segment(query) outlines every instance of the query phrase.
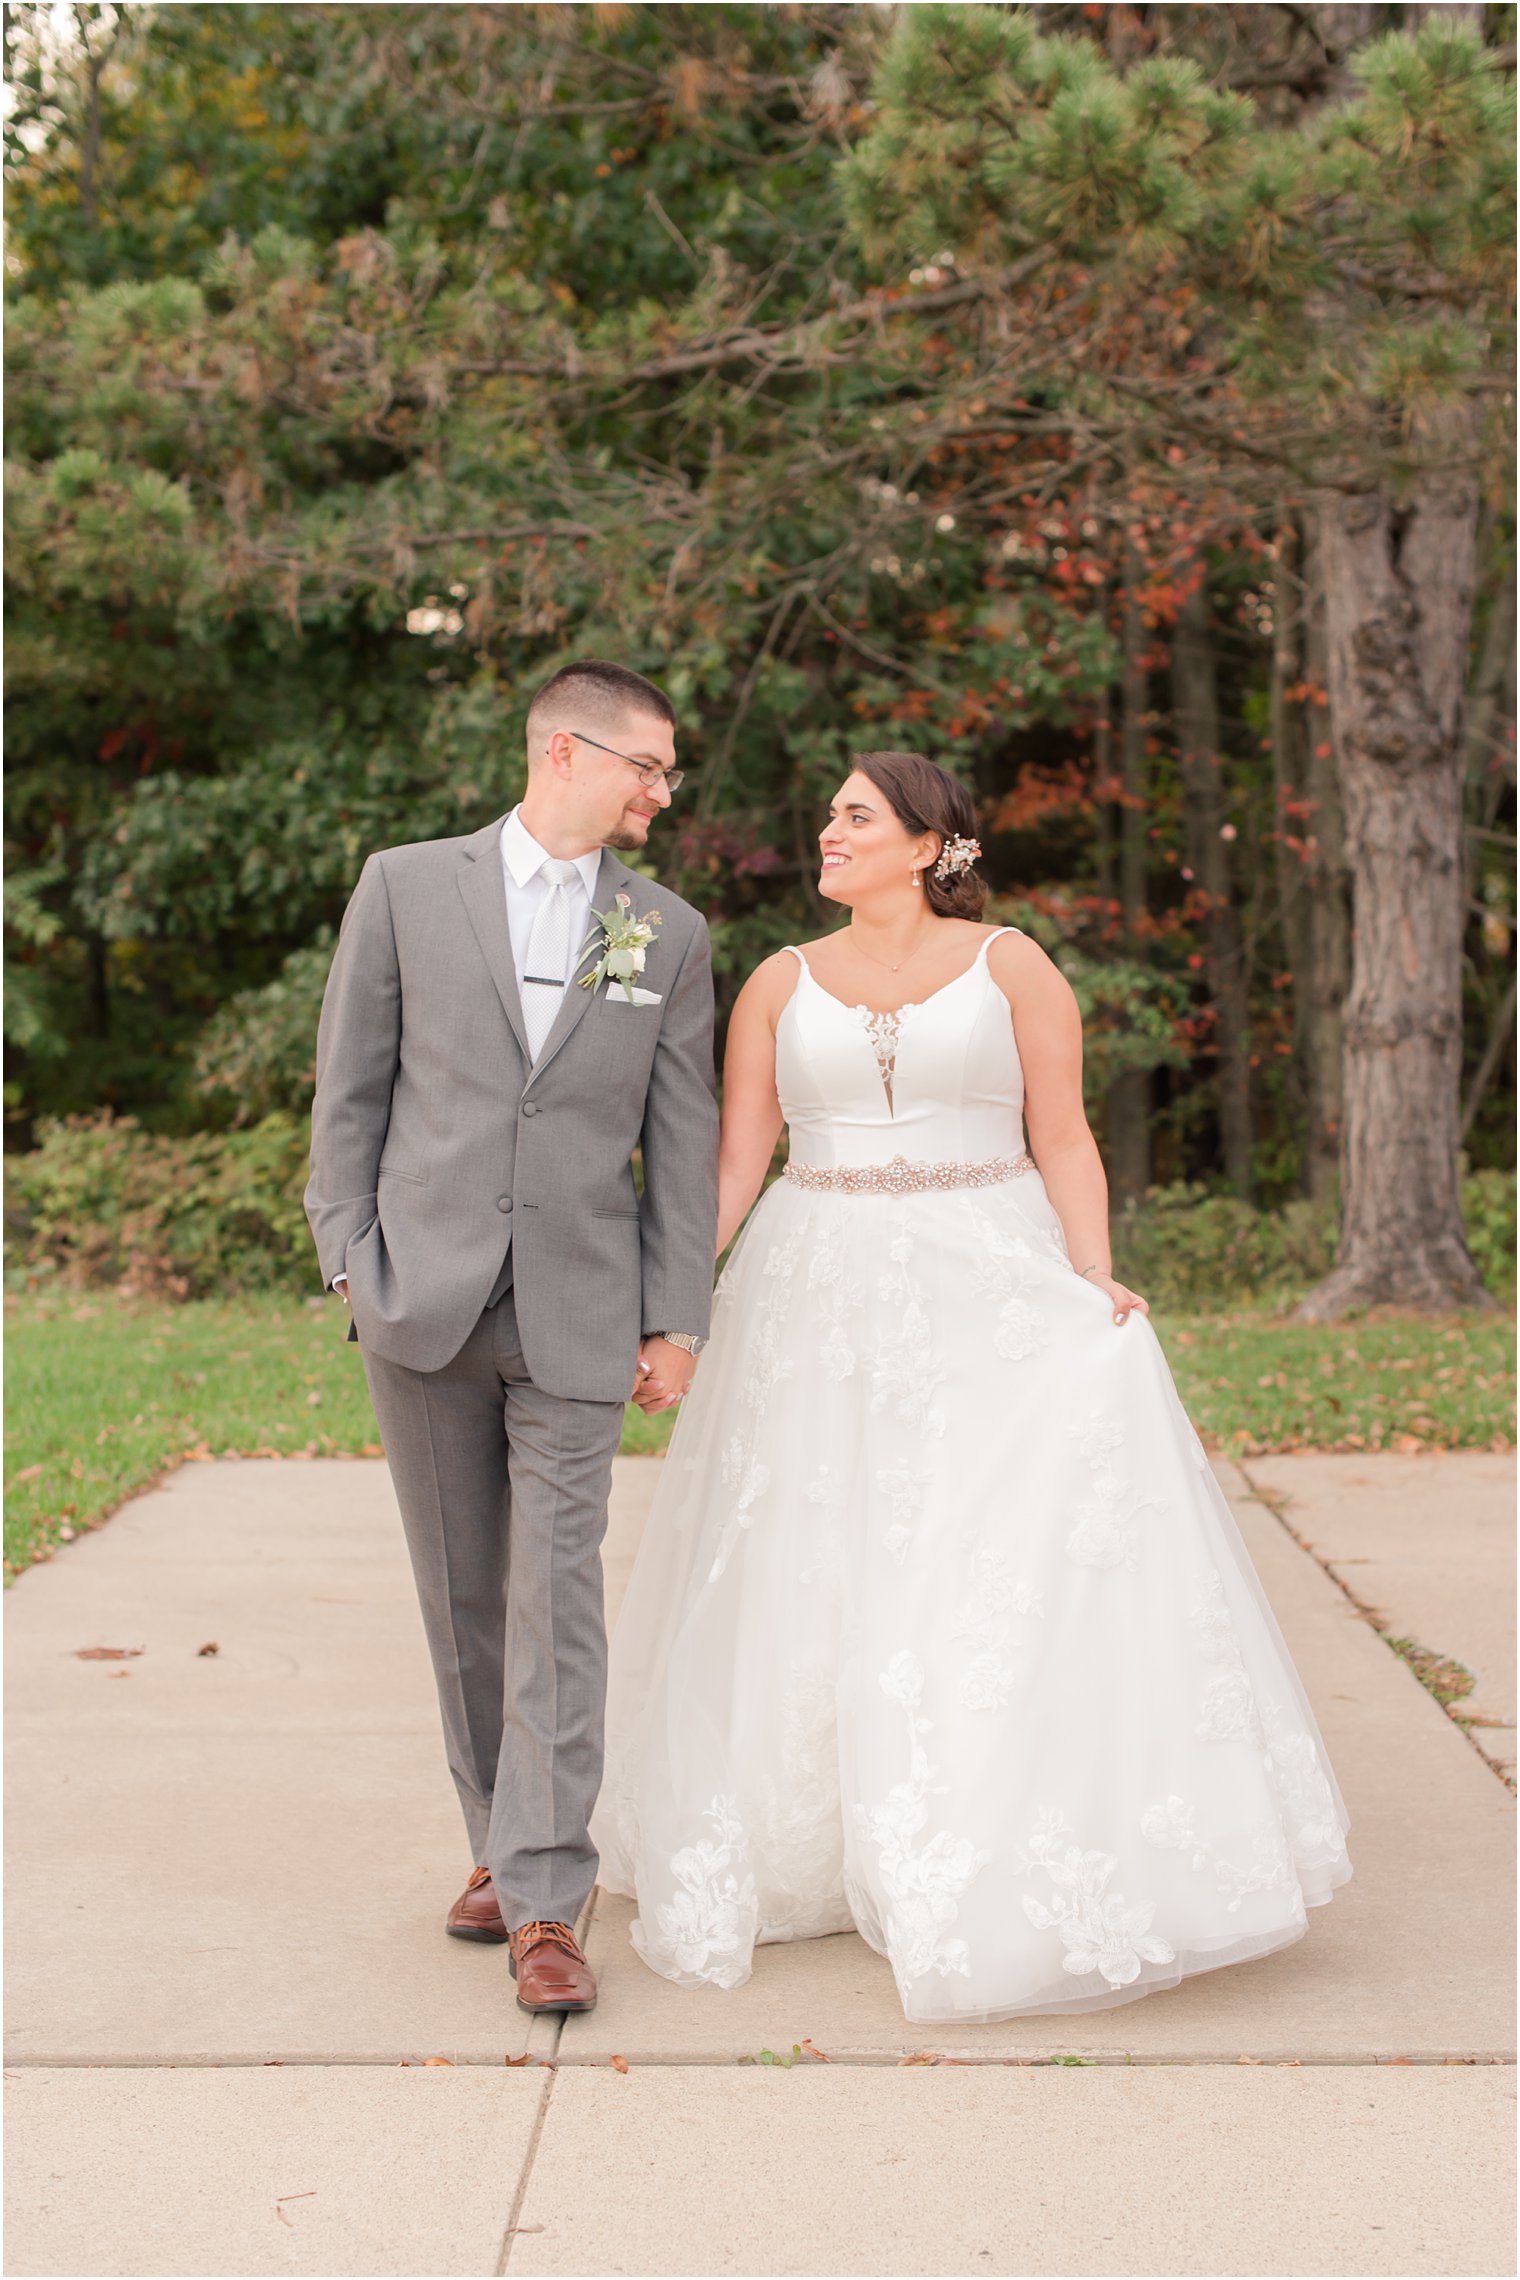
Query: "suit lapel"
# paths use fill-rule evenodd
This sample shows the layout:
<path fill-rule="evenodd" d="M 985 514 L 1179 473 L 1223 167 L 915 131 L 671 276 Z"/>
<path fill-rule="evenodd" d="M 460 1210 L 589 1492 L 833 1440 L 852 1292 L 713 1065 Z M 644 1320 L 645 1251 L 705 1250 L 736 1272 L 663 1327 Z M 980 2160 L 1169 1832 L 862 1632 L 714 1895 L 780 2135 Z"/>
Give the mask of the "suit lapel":
<path fill-rule="evenodd" d="M 614 896 L 632 876 L 609 849 L 604 848 L 598 872 L 596 890 L 592 900 L 591 931 L 597 938 L 584 957 L 578 959 L 567 986 L 565 997 L 533 1069 L 533 1077 L 538 1076 L 566 1042 L 588 1010 L 596 994 L 594 989 L 580 987 L 579 977 L 597 964 L 600 936 L 594 913 L 607 910 Z"/>
<path fill-rule="evenodd" d="M 458 875 L 459 889 L 502 1006 L 527 1065 L 532 1065 L 515 969 L 508 916 L 501 850 L 501 818 L 464 842 Z"/>

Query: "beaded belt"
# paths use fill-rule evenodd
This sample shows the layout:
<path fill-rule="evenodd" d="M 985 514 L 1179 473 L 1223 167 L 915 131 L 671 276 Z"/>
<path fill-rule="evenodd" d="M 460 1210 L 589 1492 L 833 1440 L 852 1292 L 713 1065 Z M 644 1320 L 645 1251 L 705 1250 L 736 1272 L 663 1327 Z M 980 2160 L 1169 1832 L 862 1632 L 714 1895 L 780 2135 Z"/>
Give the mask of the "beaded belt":
<path fill-rule="evenodd" d="M 851 1193 L 882 1193 L 899 1195 L 929 1190 L 948 1190 L 983 1187 L 1001 1183 L 1037 1167 L 1028 1152 L 973 1162 L 943 1161 L 911 1161 L 899 1155 L 879 1166 L 813 1167 L 789 1161 L 784 1168 L 785 1177 L 800 1188 Z"/>

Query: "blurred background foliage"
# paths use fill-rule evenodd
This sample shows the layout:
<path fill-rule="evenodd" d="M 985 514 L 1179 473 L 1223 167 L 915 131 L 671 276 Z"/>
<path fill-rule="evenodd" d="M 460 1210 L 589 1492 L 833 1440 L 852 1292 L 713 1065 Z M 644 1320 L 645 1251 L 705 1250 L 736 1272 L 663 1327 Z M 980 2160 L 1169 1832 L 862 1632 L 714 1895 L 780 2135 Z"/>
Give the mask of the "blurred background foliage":
<path fill-rule="evenodd" d="M 1307 493 L 1393 453 L 1455 389 L 1488 425 L 1466 727 L 1463 1145 L 1475 1173 L 1514 1164 L 1514 533 L 1503 357 L 1513 9 L 1463 10 L 1468 47 L 1385 41 L 1352 130 L 1305 132 L 1342 64 L 1312 9 L 1050 6 L 1036 10 L 682 6 L 10 8 L 6 1146 L 42 1150 L 18 1181 L 33 1260 L 190 1291 L 264 1249 L 275 1281 L 305 1255 L 293 1204 L 321 984 L 347 894 L 373 846 L 476 829 L 517 796 L 527 697 L 567 658 L 610 654 L 655 676 L 678 705 L 689 784 L 651 862 L 711 916 L 722 1014 L 758 958 L 823 926 L 813 837 L 853 750 L 906 745 L 962 771 L 977 794 L 995 913 L 1037 933 L 1074 981 L 1088 1025 L 1090 1100 L 1121 1202 L 1169 1186 L 1186 1206 L 1314 1207 L 1270 1239 L 1311 1275 L 1333 1213 L 1351 914 Z M 1031 106 L 1018 181 L 999 178 L 976 113 L 991 72 Z M 1333 258 L 1377 282 L 1354 342 L 1314 314 Z M 1220 343 L 1244 423 L 1220 446 Z M 1421 10 L 1356 11 L 1395 35 Z M 1376 154 L 1404 135 L 1403 173 Z"/>

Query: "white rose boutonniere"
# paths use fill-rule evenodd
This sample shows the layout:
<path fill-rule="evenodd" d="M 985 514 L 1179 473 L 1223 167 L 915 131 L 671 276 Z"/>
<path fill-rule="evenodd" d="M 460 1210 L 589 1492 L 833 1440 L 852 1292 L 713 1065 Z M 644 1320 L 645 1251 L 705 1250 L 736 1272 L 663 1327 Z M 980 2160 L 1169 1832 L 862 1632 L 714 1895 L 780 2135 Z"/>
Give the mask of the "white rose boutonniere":
<path fill-rule="evenodd" d="M 630 1003 L 634 1002 L 634 978 L 644 971 L 647 950 L 656 940 L 659 929 L 659 913 L 650 911 L 640 920 L 633 916 L 631 898 L 625 893 L 619 893 L 610 912 L 593 914 L 596 923 L 579 955 L 583 959 L 599 942 L 603 951 L 598 963 L 579 980 L 582 988 L 592 989 L 604 980 L 622 987 Z"/>

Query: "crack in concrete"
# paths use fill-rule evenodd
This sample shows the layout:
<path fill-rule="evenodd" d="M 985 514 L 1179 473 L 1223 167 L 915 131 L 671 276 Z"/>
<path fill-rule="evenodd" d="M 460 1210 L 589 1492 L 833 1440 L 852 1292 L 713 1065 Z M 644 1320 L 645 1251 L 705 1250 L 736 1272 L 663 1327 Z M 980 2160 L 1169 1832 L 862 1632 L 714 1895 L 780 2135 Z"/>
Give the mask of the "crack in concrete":
<path fill-rule="evenodd" d="M 1445 1702 L 1423 1676 L 1409 1649 L 1438 1661 L 1447 1660 L 1421 1643 L 1394 1632 L 1381 1610 L 1359 1597 L 1327 1557 L 1321 1555 L 1312 1542 L 1300 1534 L 1287 1517 L 1288 1497 L 1258 1484 L 1247 1469 L 1247 1461 L 1233 1455 L 1230 1459 L 1246 1483 L 1252 1497 L 1270 1513 L 1297 1548 L 1304 1552 L 1338 1589 L 1357 1614 L 1407 1668 L 1417 1684 L 1438 1704 L 1449 1723 L 1456 1727 L 1479 1760 L 1510 1794 L 1516 1794 L 1516 1781 L 1482 1749 L 1472 1733 L 1474 1724 L 1497 1725 L 1494 1719 L 1464 1719 L 1451 1703 Z M 1365 1564 L 1358 1560 L 1344 1564 Z"/>

